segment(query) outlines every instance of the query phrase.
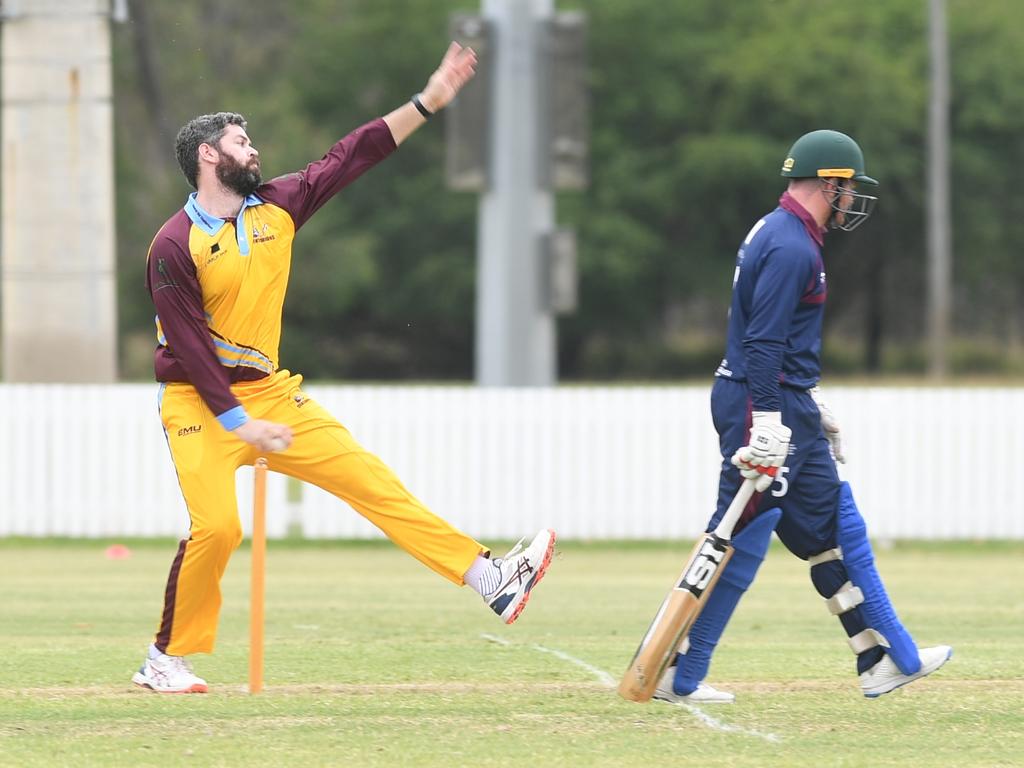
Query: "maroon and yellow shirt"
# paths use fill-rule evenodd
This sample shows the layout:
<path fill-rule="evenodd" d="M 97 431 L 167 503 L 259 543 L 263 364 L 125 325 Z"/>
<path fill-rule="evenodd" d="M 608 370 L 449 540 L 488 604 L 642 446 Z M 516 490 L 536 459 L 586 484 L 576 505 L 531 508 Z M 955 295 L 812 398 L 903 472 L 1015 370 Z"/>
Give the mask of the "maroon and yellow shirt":
<path fill-rule="evenodd" d="M 262 378 L 277 370 L 281 322 L 295 233 L 327 200 L 397 148 L 384 119 L 377 119 L 353 131 L 335 144 L 324 157 L 300 171 L 266 182 L 245 200 L 236 219 L 212 217 L 198 205 L 193 192 L 185 206 L 161 227 L 148 252 L 146 284 L 156 308 L 157 340 L 155 371 L 157 382 L 190 382 L 226 429 L 234 429 L 248 419 L 229 387 L 232 382 Z"/>

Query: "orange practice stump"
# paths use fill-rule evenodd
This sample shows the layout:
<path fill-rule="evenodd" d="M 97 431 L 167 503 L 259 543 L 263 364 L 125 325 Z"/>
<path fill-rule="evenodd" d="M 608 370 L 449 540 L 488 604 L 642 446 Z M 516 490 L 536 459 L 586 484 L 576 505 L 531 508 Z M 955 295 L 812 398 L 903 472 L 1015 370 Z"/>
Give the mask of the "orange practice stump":
<path fill-rule="evenodd" d="M 263 684 L 265 577 L 266 535 L 266 486 L 267 464 L 265 458 L 258 458 L 255 464 L 253 510 L 251 580 L 249 680 L 249 694 L 255 694 L 261 691 Z"/>

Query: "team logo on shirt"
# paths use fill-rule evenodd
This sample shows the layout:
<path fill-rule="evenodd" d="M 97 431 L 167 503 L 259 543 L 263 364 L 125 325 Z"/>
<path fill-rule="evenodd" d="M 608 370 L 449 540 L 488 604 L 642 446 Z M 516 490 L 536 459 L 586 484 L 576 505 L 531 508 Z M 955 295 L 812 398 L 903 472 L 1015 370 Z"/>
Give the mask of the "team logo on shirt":
<path fill-rule="evenodd" d="M 253 226 L 252 232 L 253 242 L 258 243 L 274 240 L 276 236 L 272 233 L 269 233 L 269 224 L 264 223 L 261 230 L 257 225 Z"/>
<path fill-rule="evenodd" d="M 153 287 L 154 292 L 168 287 L 175 288 L 179 286 L 174 278 L 169 273 L 165 259 L 161 257 L 157 257 L 157 269 L 158 277 Z"/>
<path fill-rule="evenodd" d="M 180 428 L 177 432 L 177 436 L 182 437 L 191 434 L 195 434 L 201 432 L 202 428 L 202 424 L 198 425 L 191 425 L 186 427 Z"/>
<path fill-rule="evenodd" d="M 219 259 L 222 254 L 219 243 L 213 243 L 210 249 L 210 256 L 206 259 L 205 265 L 208 266 L 214 262 Z"/>

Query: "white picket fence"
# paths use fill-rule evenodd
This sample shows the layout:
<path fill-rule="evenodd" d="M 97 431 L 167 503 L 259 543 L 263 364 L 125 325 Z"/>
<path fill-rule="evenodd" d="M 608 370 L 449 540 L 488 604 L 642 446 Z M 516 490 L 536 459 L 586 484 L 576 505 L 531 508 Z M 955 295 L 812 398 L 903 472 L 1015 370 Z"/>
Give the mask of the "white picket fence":
<path fill-rule="evenodd" d="M 714 506 L 719 458 L 709 411 L 709 387 L 562 387 L 550 389 L 487 389 L 458 386 L 310 386 L 307 391 L 337 416 L 363 444 L 390 465 L 413 492 L 439 514 L 481 540 L 516 538 L 544 525 L 556 528 L 563 537 L 577 539 L 644 539 L 691 538 L 702 530 Z M 1019 489 L 1024 429 L 1024 388 L 835 388 L 826 393 L 843 426 L 849 464 L 841 468 L 875 537 L 941 539 L 1024 538 L 1024 517 Z M 23 385 L 0 385 L 0 535 L 99 537 L 184 535 L 189 524 L 157 414 L 157 385 Z M 272 474 L 268 487 L 268 530 L 276 538 L 296 524 L 310 538 L 370 538 L 381 534 L 344 503 L 312 486 L 301 486 L 301 499 L 290 501 L 286 479 Z M 239 472 L 239 504 L 246 529 L 251 495 L 251 469 Z"/>

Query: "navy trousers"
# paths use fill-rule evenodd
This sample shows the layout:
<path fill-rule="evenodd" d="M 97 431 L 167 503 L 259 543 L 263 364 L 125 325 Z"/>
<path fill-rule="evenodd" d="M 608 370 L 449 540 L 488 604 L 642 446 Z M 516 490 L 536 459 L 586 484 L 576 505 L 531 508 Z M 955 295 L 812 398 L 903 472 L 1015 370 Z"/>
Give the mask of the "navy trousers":
<path fill-rule="evenodd" d="M 792 430 L 789 457 L 771 487 L 751 500 L 734 532 L 738 533 L 759 512 L 775 507 L 781 508 L 782 515 L 775 531 L 782 542 L 797 557 L 804 559 L 836 546 L 837 513 L 840 481 L 827 439 L 821 427 L 819 409 L 808 392 L 782 386 L 782 423 Z M 742 478 L 730 460 L 735 451 L 748 443 L 751 424 L 751 404 L 747 384 L 719 377 L 712 388 L 711 403 L 714 425 L 718 433 L 722 458 L 717 508 L 707 530 L 713 530 L 739 488 Z"/>

